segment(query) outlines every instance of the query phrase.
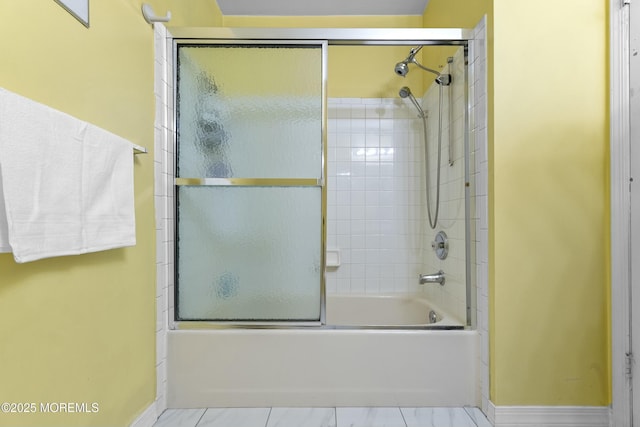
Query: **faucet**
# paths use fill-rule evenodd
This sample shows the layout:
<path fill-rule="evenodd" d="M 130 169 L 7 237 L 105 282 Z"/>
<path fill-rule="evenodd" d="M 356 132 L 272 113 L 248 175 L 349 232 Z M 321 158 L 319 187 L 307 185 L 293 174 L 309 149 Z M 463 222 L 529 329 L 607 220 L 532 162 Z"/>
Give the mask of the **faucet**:
<path fill-rule="evenodd" d="M 436 273 L 430 274 L 420 274 L 419 277 L 419 284 L 434 283 L 438 283 L 442 286 L 444 286 L 445 282 L 445 275 L 444 271 L 440 270 Z"/>

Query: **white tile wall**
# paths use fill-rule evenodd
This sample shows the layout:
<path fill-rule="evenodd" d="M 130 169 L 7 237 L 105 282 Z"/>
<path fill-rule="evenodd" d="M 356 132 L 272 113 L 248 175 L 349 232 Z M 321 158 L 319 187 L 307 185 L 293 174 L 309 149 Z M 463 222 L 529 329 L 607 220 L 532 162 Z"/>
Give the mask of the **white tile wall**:
<path fill-rule="evenodd" d="M 481 368 L 480 386 L 481 390 L 482 410 L 487 414 L 489 398 L 489 300 L 488 265 L 489 261 L 488 238 L 489 234 L 488 225 L 488 154 L 487 129 L 488 123 L 487 110 L 487 81 L 486 16 L 479 23 L 474 30 L 474 38 L 470 44 L 469 56 L 471 89 L 470 96 L 472 107 L 472 151 L 475 169 L 472 178 L 476 196 L 475 201 L 475 257 L 476 261 L 475 272 L 472 276 L 476 279 L 477 319 L 477 328 L 480 334 L 481 348 L 480 360 Z"/>
<path fill-rule="evenodd" d="M 415 108 L 408 99 L 397 98 L 373 99 L 335 98 L 329 100 L 327 183 L 327 247 L 341 250 L 341 266 L 326 272 L 327 290 L 333 293 L 411 293 L 424 292 L 440 307 L 462 321 L 466 321 L 465 213 L 464 146 L 465 79 L 464 50 L 460 48 L 447 72 L 452 74 L 452 86 L 443 87 L 440 200 L 438 226 L 432 231 L 427 218 L 423 123 Z M 421 100 L 427 114 L 427 134 L 430 177 L 431 218 L 435 218 L 438 146 L 439 100 L 440 86 L 434 83 Z M 439 230 L 444 230 L 449 238 L 449 257 L 443 261 L 438 260 L 430 245 Z M 445 271 L 447 280 L 444 288 L 436 284 L 418 285 L 418 273 L 433 273 L 441 269 Z M 453 166 L 449 166 L 449 148 L 451 138 Z M 452 114 L 449 109 L 450 98 L 453 103 Z"/>
<path fill-rule="evenodd" d="M 402 293 L 419 291 L 417 280 L 420 269 L 421 224 L 420 219 L 422 178 L 420 164 L 417 160 L 420 144 L 420 122 L 413 107 L 398 99 L 375 99 L 345 98 L 329 100 L 327 182 L 327 248 L 339 248 L 341 255 L 341 265 L 336 269 L 328 269 L 326 276 L 328 293 Z"/>
<path fill-rule="evenodd" d="M 156 228 L 156 249 L 157 288 L 156 297 L 157 305 L 156 316 L 156 354 L 157 388 L 155 404 L 159 413 L 166 409 L 167 385 L 166 381 L 167 373 L 166 358 L 168 321 L 170 314 L 172 301 L 170 297 L 173 287 L 173 214 L 173 184 L 173 136 L 172 104 L 171 99 L 173 92 L 171 71 L 167 65 L 168 49 L 166 45 L 167 31 L 163 25 L 157 23 L 154 27 L 155 62 L 154 67 L 156 113 L 154 126 L 155 175 L 154 179 Z"/>
<path fill-rule="evenodd" d="M 453 62 L 445 66 L 441 72 L 451 74 L 453 82 L 448 87 L 432 84 L 423 97 L 422 103 L 429 116 L 428 123 L 428 141 L 430 197 L 430 207 L 433 220 L 436 211 L 439 119 L 439 111 L 442 111 L 439 214 L 436 228 L 425 227 L 424 255 L 422 268 L 425 273 L 434 273 L 440 270 L 445 272 L 446 282 L 444 287 L 432 284 L 424 285 L 422 289 L 429 299 L 464 323 L 467 317 L 466 260 L 465 211 L 465 111 L 466 107 L 465 94 L 466 87 L 464 49 L 459 48 L 453 58 Z M 431 243 L 439 231 L 444 231 L 448 235 L 449 250 L 446 260 L 439 260 L 431 248 Z M 423 204 L 423 214 L 427 225 L 426 203 Z M 442 103 L 439 99 L 442 88 Z"/>

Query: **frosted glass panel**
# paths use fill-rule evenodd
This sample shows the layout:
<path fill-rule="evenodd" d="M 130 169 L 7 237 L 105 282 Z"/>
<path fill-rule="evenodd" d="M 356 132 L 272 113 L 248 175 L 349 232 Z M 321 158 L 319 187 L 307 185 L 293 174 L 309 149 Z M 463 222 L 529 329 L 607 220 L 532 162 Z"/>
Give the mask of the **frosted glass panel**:
<path fill-rule="evenodd" d="M 321 262 L 321 187 L 198 187 L 178 186 L 178 320 L 297 320 L 316 321 L 320 320 Z"/>
<path fill-rule="evenodd" d="M 178 176 L 205 178 L 321 178 L 322 132 L 322 45 L 279 46 L 275 45 L 216 45 L 198 46 L 188 45 L 178 47 Z"/>

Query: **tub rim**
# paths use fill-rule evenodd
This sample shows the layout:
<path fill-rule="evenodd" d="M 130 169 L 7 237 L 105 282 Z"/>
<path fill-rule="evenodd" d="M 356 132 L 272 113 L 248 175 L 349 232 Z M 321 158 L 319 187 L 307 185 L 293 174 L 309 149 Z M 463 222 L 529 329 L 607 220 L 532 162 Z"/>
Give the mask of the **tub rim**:
<path fill-rule="evenodd" d="M 334 330 L 374 330 L 391 331 L 395 330 L 402 331 L 445 330 L 471 330 L 470 327 L 457 320 L 421 294 L 371 294 L 358 293 L 354 294 L 326 294 L 327 300 L 333 297 L 344 298 L 396 299 L 417 299 L 427 304 L 441 316 L 442 320 L 432 324 L 390 325 L 332 325 L 316 321 L 245 321 L 241 320 L 225 321 L 195 320 L 177 320 L 173 322 L 174 330 L 240 330 L 244 329 L 251 330 L 288 330 L 286 329 L 311 331 Z"/>

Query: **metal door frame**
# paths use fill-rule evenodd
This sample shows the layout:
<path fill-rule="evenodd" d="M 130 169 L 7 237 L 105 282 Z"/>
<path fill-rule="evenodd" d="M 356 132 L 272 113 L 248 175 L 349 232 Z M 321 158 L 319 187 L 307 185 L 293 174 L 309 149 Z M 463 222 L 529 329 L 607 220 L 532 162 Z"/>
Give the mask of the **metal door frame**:
<path fill-rule="evenodd" d="M 610 80 L 609 84 L 610 96 L 610 135 L 611 243 L 611 350 L 612 409 L 610 425 L 618 427 L 631 427 L 633 420 L 632 382 L 633 360 L 631 336 L 632 332 L 631 269 L 632 248 L 640 249 L 640 242 L 631 238 L 631 197 L 632 193 L 631 124 L 630 120 L 631 104 L 631 59 L 630 50 L 633 44 L 637 45 L 640 31 L 640 24 L 631 29 L 631 0 L 609 0 L 610 38 Z M 637 17 L 639 12 L 637 4 L 633 9 Z M 637 96 L 633 102 L 639 103 Z M 636 123 L 636 132 L 640 129 Z"/>
<path fill-rule="evenodd" d="M 260 43 L 265 41 L 274 42 L 280 41 L 284 44 L 295 41 L 318 42 L 330 45 L 360 46 L 393 45 L 397 46 L 406 45 L 468 46 L 473 37 L 473 30 L 458 28 L 426 29 L 390 28 L 365 28 L 361 29 L 345 28 L 233 28 L 211 27 L 175 27 L 170 29 L 170 35 L 166 41 L 171 50 L 167 56 L 170 62 L 167 67 L 173 70 L 176 63 L 175 52 L 178 43 L 216 43 L 252 42 Z M 263 327 L 272 328 L 287 328 L 299 326 L 318 326 L 314 324 L 290 322 L 253 322 L 248 323 L 230 322 L 207 322 L 179 321 L 169 318 L 169 329 L 232 328 Z M 327 120 L 326 91 L 323 95 L 323 150 L 326 150 L 326 126 Z M 326 237 L 326 186 L 323 185 L 323 232 L 322 240 L 324 248 Z M 325 322 L 325 286 L 323 273 L 321 281 L 321 324 Z M 323 86 L 326 86 L 326 59 L 323 63 Z M 469 131 L 465 135 L 465 147 L 469 146 Z M 465 108 L 467 126 L 469 121 L 469 108 Z M 170 305 L 175 303 L 175 295 L 170 295 Z M 326 166 L 326 152 L 323 157 L 324 169 Z M 175 107 L 173 121 L 175 130 Z M 174 136 L 174 153 L 175 149 L 175 134 Z M 467 245 L 471 244 L 467 237 Z M 177 99 L 174 92 L 173 99 Z M 176 84 L 173 91 L 177 90 Z M 468 295 L 471 289 L 467 289 Z"/>
<path fill-rule="evenodd" d="M 312 46 L 321 48 L 321 95 L 322 99 L 321 124 L 321 157 L 319 178 L 252 178 L 248 177 L 234 178 L 196 178 L 174 177 L 174 200 L 178 201 L 177 194 L 177 187 L 184 186 L 245 187 L 275 187 L 279 188 L 294 187 L 321 187 L 320 265 L 325 266 L 326 246 L 326 173 L 327 121 L 326 92 L 328 43 L 323 40 L 301 40 L 296 39 L 276 40 L 269 38 L 260 39 L 180 38 L 174 36 L 172 43 L 172 68 L 174 72 L 173 93 L 173 115 L 174 129 L 178 130 L 178 110 L 177 106 L 178 90 L 176 66 L 178 62 L 178 47 L 203 46 L 227 46 L 232 45 L 253 47 L 258 46 Z M 171 296 L 174 308 L 174 318 L 170 319 L 177 329 L 189 329 L 207 326 L 214 328 L 243 328 L 249 326 L 276 328 L 294 326 L 305 327 L 325 324 L 325 273 L 323 268 L 320 272 L 319 320 L 198 320 L 178 319 L 178 295 L 179 289 L 177 277 L 178 262 L 176 263 L 178 247 L 174 244 L 174 292 Z M 178 170 L 178 132 L 173 133 L 173 164 L 174 176 Z M 177 243 L 177 220 L 178 216 L 177 201 L 173 207 L 176 222 L 174 239 Z"/>

